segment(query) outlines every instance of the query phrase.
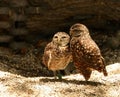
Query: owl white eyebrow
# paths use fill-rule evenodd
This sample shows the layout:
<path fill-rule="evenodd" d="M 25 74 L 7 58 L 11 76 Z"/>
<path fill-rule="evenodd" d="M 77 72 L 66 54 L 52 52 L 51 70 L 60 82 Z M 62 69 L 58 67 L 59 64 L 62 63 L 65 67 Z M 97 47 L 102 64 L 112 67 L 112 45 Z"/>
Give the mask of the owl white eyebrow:
<path fill-rule="evenodd" d="M 54 36 L 54 38 L 58 38 L 58 36 Z"/>

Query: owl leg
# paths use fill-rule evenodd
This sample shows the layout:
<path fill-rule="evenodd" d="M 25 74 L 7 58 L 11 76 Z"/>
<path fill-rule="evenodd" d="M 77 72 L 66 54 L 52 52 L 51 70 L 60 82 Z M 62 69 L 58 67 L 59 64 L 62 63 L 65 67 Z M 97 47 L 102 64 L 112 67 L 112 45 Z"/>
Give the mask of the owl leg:
<path fill-rule="evenodd" d="M 56 72 L 57 71 L 53 71 L 54 75 L 54 78 L 57 79 Z"/>
<path fill-rule="evenodd" d="M 86 81 L 88 81 L 91 75 L 92 71 L 92 70 L 88 68 L 86 69 L 81 70 L 81 72 L 84 77 Z"/>
<path fill-rule="evenodd" d="M 104 76 L 108 76 L 108 74 L 106 68 L 104 68 L 103 71 Z"/>
<path fill-rule="evenodd" d="M 57 73 L 58 79 L 62 79 L 62 75 L 58 69 L 58 75 Z"/>
<path fill-rule="evenodd" d="M 103 69 L 103 73 L 105 77 L 106 76 L 108 75 L 105 65 L 106 65 L 104 58 L 102 56 L 103 67 L 104 65 Z"/>
<path fill-rule="evenodd" d="M 59 70 L 58 69 L 58 73 L 57 75 L 57 71 L 53 71 L 54 75 L 54 77 L 56 80 L 58 76 L 58 79 L 62 79 L 62 76 Z"/>

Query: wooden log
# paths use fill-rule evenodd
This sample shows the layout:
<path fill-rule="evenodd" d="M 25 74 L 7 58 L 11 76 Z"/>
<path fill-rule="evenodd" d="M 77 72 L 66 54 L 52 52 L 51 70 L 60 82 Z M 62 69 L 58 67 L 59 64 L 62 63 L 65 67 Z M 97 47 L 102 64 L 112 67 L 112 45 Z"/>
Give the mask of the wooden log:
<path fill-rule="evenodd" d="M 0 43 L 6 43 L 10 42 L 13 38 L 12 36 L 8 35 L 0 35 Z"/>
<path fill-rule="evenodd" d="M 13 7 L 23 7 L 28 5 L 28 4 L 27 0 L 19 0 L 21 1 L 15 0 L 9 0 L 9 5 Z"/>
<path fill-rule="evenodd" d="M 41 35 L 46 33 L 46 37 L 49 34 L 53 34 L 57 31 L 66 31 L 68 32 L 71 25 L 78 22 L 81 23 L 85 24 L 88 28 L 106 29 L 118 29 L 120 24 L 120 0 L 109 0 L 109 2 L 106 0 L 68 0 L 70 1 L 62 0 L 57 1 L 55 0 L 21 0 L 21 2 L 20 2 L 17 0 L 2 0 L 4 1 L 0 1 L 0 3 L 4 3 L 3 6 L 0 7 L 0 29 L 5 29 L 9 32 L 5 33 L 3 33 L 3 35 L 7 35 L 7 33 L 9 33 L 15 37 L 19 36 L 21 37 L 26 35 L 29 37 L 30 37 L 34 34 L 34 36 L 38 34 L 40 34 Z M 23 39 L 22 41 L 31 41 L 30 38 L 29 38 L 25 40 Z M 9 30 L 7 29 L 11 29 L 11 31 Z M 8 3 L 9 5 L 9 6 L 7 5 Z M 115 27 L 117 28 L 112 28 Z M 33 39 L 36 37 L 32 38 Z"/>
<path fill-rule="evenodd" d="M 26 15 L 22 14 L 18 14 L 14 12 L 11 16 L 12 17 L 10 17 L 12 21 L 25 21 L 26 19 Z"/>
<path fill-rule="evenodd" d="M 15 28 L 25 28 L 26 26 L 26 25 L 25 21 L 15 21 L 14 24 Z"/>
<path fill-rule="evenodd" d="M 6 29 L 11 27 L 11 23 L 10 22 L 0 21 L 0 28 L 5 28 Z"/>
<path fill-rule="evenodd" d="M 9 0 L 0 0 L 0 6 L 2 7 L 9 6 Z"/>
<path fill-rule="evenodd" d="M 61 28 L 69 27 L 73 24 L 77 22 L 83 23 L 84 24 L 90 27 L 100 29 L 111 29 L 109 22 L 112 23 L 111 20 L 119 24 L 120 18 L 120 1 L 117 1 L 109 0 L 109 2 L 106 0 L 95 0 L 97 1 L 91 0 L 76 0 L 62 1 L 64 0 L 56 1 L 52 0 L 52 1 L 47 0 L 43 1 L 35 0 L 28 0 L 31 6 L 35 6 L 36 7 L 31 7 L 26 10 L 25 12 L 27 15 L 27 19 L 26 24 L 29 29 L 34 31 L 41 30 L 45 31 L 46 29 L 49 31 L 55 30 Z M 44 9 L 43 7 L 41 4 L 41 2 L 44 6 Z"/>
<path fill-rule="evenodd" d="M 32 14 L 32 15 L 36 15 L 39 14 L 39 16 L 45 13 L 45 11 L 40 7 L 39 6 L 35 7 L 30 6 L 30 7 L 25 8 L 25 14 L 29 15 L 28 16 Z"/>
<path fill-rule="evenodd" d="M 5 14 L 0 14 L 0 21 L 10 21 L 10 19 L 9 15 Z"/>
<path fill-rule="evenodd" d="M 0 14 L 7 14 L 8 15 L 10 11 L 10 8 L 8 7 L 0 7 Z"/>
<path fill-rule="evenodd" d="M 28 33 L 27 29 L 22 28 L 14 29 L 16 28 L 12 29 L 11 30 L 11 34 L 15 36 L 25 35 L 29 34 Z"/>

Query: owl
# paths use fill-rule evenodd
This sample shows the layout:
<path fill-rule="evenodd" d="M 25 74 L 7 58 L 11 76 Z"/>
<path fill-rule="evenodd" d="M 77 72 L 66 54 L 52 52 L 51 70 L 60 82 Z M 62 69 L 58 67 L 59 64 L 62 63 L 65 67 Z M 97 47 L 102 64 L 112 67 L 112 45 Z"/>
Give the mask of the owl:
<path fill-rule="evenodd" d="M 43 56 L 42 61 L 43 59 L 43 63 L 47 68 L 48 66 L 48 69 L 53 71 L 55 78 L 55 79 L 57 78 L 56 75 L 56 71 L 63 70 L 65 69 L 68 64 L 72 61 L 72 53 L 70 51 L 69 45 L 70 37 L 67 33 L 63 32 L 57 32 L 53 37 L 52 41 L 46 45 Z"/>
<path fill-rule="evenodd" d="M 70 48 L 72 53 L 73 61 L 74 64 L 79 73 L 81 73 L 85 79 L 87 81 L 88 81 L 91 75 L 92 71 L 92 70 L 96 70 L 100 72 L 103 72 L 104 76 L 107 76 L 107 73 L 105 65 L 106 65 L 104 59 L 101 54 L 99 47 L 97 45 L 92 39 L 89 33 L 89 31 L 85 25 L 79 23 L 75 23 L 77 24 L 72 25 L 70 29 L 70 33 L 69 31 L 71 37 L 70 44 Z"/>

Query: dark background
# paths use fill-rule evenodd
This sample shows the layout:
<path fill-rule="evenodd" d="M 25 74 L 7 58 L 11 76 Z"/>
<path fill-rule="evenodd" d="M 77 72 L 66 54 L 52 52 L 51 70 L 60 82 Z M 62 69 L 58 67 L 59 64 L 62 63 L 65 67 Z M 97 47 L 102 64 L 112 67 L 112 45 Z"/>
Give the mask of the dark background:
<path fill-rule="evenodd" d="M 69 33 L 69 27 L 75 23 L 82 23 L 86 25 L 89 29 L 92 37 L 98 45 L 100 48 L 103 55 L 106 60 L 107 64 L 108 65 L 115 62 L 120 62 L 120 0 L 19 0 L 0 0 L 0 67 L 1 70 L 9 71 L 15 73 L 21 74 L 27 76 L 49 75 L 52 73 L 51 72 L 47 70 L 41 62 L 41 56 L 42 56 L 45 45 L 50 41 L 51 41 L 52 36 L 58 31 L 64 31 L 68 33 Z"/>

